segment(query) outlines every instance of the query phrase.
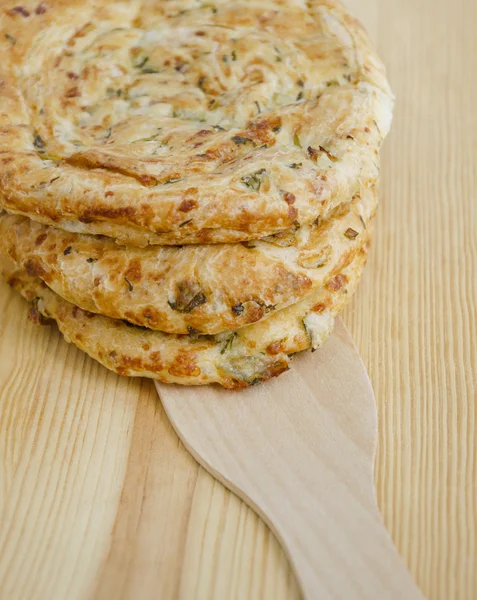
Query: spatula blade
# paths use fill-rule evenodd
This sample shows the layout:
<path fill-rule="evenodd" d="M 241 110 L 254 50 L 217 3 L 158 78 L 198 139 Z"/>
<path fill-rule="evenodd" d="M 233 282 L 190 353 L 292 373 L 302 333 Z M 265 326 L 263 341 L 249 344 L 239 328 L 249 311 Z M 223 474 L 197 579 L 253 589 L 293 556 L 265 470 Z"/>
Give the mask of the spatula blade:
<path fill-rule="evenodd" d="M 373 477 L 377 430 L 376 406 L 371 385 L 362 361 L 345 326 L 338 320 L 333 335 L 317 353 L 305 353 L 295 358 L 289 372 L 269 382 L 237 392 L 214 387 L 187 387 L 156 384 L 161 400 L 174 428 L 190 452 L 209 472 L 246 502 L 267 522 L 283 545 L 294 568 L 305 598 L 370 598 L 409 599 L 422 598 L 385 530 L 376 502 Z"/>

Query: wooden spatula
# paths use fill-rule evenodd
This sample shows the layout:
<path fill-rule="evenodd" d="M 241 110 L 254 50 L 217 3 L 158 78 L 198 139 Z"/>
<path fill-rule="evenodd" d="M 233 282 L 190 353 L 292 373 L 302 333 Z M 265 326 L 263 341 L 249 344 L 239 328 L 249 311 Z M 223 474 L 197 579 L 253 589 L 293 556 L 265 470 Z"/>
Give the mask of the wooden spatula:
<path fill-rule="evenodd" d="M 287 553 L 306 599 L 327 599 L 412 600 L 423 597 L 405 567 L 384 527 L 376 502 L 373 477 L 377 432 L 377 418 L 374 394 L 364 366 L 349 334 L 339 320 L 329 341 L 314 354 L 306 353 L 294 359 L 291 371 L 274 380 L 239 392 L 210 387 L 185 387 L 157 384 L 159 395 L 174 428 L 192 455 L 212 474 L 253 508 L 273 530 Z"/>

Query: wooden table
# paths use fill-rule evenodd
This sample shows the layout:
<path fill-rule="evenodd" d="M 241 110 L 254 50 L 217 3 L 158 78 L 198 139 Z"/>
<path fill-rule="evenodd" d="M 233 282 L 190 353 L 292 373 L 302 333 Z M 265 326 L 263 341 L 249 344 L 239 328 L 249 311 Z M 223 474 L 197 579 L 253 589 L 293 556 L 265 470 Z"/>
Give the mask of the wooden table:
<path fill-rule="evenodd" d="M 464 0 L 352 0 L 352 9 L 366 23 L 386 62 L 397 99 L 394 127 L 385 149 L 380 209 L 372 258 L 358 293 L 345 315 L 374 383 L 380 418 L 380 443 L 376 473 L 379 502 L 394 540 L 427 597 L 436 600 L 470 600 L 477 597 L 477 446 L 475 442 L 477 361 L 477 40 L 475 29 L 477 3 Z M 197 465 L 173 433 L 150 382 L 118 378 L 63 341 L 55 329 L 34 327 L 26 319 L 26 304 L 2 284 L 0 298 L 0 599 L 5 600 L 201 599 L 290 600 L 299 597 L 295 579 L 275 539 L 255 514 Z"/>

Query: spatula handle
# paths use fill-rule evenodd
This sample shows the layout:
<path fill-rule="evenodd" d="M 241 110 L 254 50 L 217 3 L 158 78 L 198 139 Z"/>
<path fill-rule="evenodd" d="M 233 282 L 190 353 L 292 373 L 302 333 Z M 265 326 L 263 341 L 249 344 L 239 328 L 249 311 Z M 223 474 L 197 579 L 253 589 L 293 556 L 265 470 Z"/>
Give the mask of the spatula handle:
<path fill-rule="evenodd" d="M 300 452 L 300 460 L 291 467 L 289 460 L 281 461 L 279 456 L 273 456 L 273 471 L 259 480 L 251 480 L 250 474 L 256 467 L 244 464 L 243 490 L 237 487 L 237 483 L 223 481 L 262 517 L 279 539 L 291 562 L 306 600 L 336 598 L 346 600 L 363 599 L 415 600 L 423 598 L 396 550 L 384 526 L 372 492 L 372 481 L 368 473 L 364 473 L 357 459 L 354 474 L 348 473 L 346 477 L 328 460 Z M 282 430 L 288 437 L 287 444 L 293 439 L 294 432 Z M 267 459 L 262 456 L 257 456 L 257 463 Z M 361 485 L 352 484 L 353 475 L 356 481 Z M 293 442 L 299 447 L 300 439 Z"/>

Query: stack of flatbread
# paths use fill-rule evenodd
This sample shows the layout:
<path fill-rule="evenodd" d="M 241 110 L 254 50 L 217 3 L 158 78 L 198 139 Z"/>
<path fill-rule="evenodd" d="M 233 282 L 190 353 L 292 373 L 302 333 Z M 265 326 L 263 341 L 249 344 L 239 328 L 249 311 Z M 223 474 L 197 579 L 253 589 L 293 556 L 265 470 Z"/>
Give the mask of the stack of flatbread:
<path fill-rule="evenodd" d="M 321 345 L 332 330 L 334 318 L 350 298 L 364 268 L 377 201 L 376 188 L 379 172 L 379 150 L 391 123 L 392 97 L 383 68 L 362 27 L 336 0 L 54 0 L 15 0 L 0 7 L 0 250 L 4 276 L 32 305 L 29 316 L 36 321 L 55 320 L 65 338 L 117 373 L 185 384 L 219 383 L 233 389 L 257 383 L 288 370 L 291 354 Z"/>

